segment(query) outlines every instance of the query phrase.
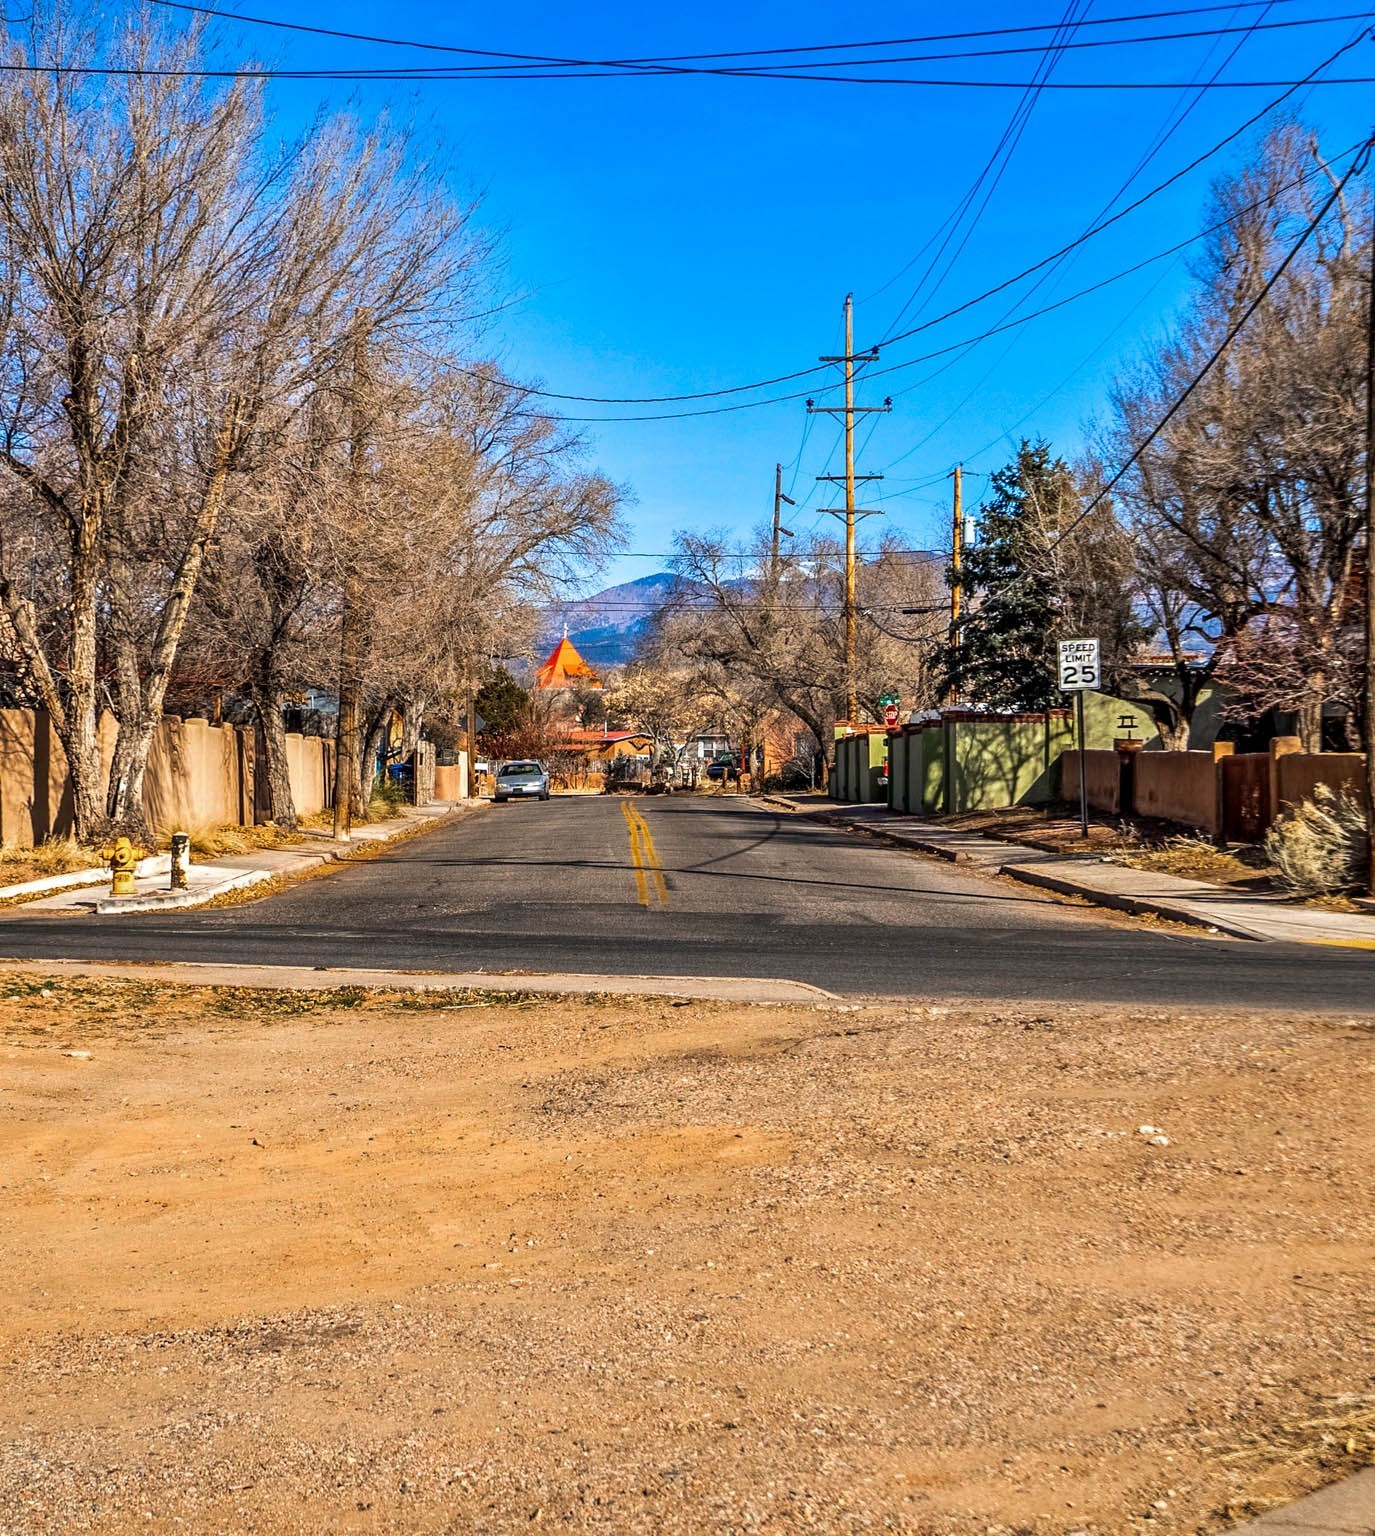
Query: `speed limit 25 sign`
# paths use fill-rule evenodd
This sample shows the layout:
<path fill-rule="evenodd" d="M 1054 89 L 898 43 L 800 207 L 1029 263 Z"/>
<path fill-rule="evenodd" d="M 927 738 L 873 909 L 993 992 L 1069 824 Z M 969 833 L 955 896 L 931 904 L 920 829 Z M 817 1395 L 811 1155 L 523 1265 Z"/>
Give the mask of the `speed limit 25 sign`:
<path fill-rule="evenodd" d="M 1100 686 L 1100 641 L 1096 638 L 1061 640 L 1058 647 L 1058 686 L 1062 691 L 1093 690 Z"/>

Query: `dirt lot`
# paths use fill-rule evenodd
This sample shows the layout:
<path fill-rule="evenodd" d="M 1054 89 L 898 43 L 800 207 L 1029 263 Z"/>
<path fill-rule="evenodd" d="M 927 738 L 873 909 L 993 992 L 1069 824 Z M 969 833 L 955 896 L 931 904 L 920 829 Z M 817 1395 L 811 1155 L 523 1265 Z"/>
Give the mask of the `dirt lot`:
<path fill-rule="evenodd" d="M 1214 1530 L 1375 1458 L 1375 1217 L 1371 1023 L 1004 1007 L 741 1008 L 727 1005 L 228 993 L 0 977 L 3 1349 L 0 1353 L 0 1533 L 72 1532 L 731 1532 L 1098 1533 Z"/>

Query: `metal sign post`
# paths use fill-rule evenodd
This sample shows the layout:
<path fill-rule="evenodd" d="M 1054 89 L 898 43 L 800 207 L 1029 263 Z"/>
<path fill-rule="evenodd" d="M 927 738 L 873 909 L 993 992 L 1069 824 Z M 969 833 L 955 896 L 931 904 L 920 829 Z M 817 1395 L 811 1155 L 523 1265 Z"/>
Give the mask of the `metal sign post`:
<path fill-rule="evenodd" d="M 1081 838 L 1088 839 L 1088 810 L 1086 772 L 1084 712 L 1084 692 L 1098 689 L 1101 675 L 1100 658 L 1100 641 L 1096 638 L 1061 640 L 1058 647 L 1058 685 L 1061 691 L 1075 691 L 1079 763 L 1080 814 Z"/>
<path fill-rule="evenodd" d="M 1079 761 L 1080 816 L 1081 839 L 1088 840 L 1088 807 L 1087 798 L 1083 690 L 1079 690 L 1076 695 L 1076 706 Z"/>

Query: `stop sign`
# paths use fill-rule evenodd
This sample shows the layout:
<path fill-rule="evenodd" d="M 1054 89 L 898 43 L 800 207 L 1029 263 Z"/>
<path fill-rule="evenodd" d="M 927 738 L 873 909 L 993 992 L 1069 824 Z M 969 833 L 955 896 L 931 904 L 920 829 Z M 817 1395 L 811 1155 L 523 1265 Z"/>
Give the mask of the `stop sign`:
<path fill-rule="evenodd" d="M 895 704 L 887 704 L 884 709 L 884 722 L 886 726 L 890 728 L 895 727 L 898 723 L 898 706 Z"/>

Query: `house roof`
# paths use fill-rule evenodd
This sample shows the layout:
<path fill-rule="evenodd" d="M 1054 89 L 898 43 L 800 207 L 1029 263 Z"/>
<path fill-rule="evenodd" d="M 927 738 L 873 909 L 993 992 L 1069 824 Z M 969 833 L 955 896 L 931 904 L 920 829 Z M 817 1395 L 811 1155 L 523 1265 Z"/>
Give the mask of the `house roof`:
<path fill-rule="evenodd" d="M 591 730 L 575 730 L 567 733 L 565 739 L 571 743 L 584 746 L 605 746 L 628 740 L 654 741 L 651 733 L 640 731 L 620 731 L 606 732 Z"/>
<path fill-rule="evenodd" d="M 579 681 L 600 687 L 600 680 L 579 654 L 575 646 L 564 636 L 538 671 L 535 686 L 540 689 L 553 689 L 572 686 Z"/>

